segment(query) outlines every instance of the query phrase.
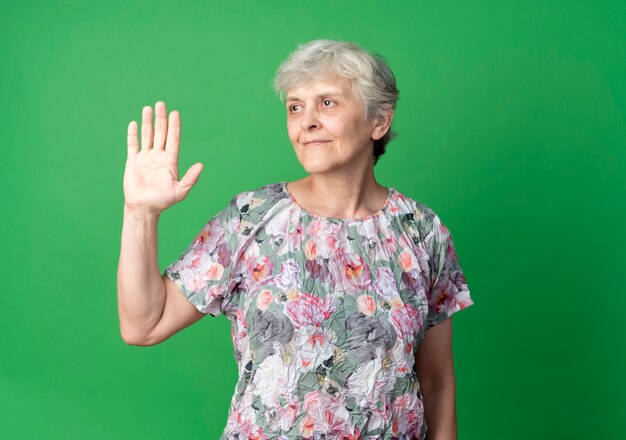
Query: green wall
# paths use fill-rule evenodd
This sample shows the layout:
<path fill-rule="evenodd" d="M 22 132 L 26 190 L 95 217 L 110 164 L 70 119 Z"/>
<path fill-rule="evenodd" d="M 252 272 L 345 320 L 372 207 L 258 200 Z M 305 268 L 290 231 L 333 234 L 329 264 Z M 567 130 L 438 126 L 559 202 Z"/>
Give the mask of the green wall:
<path fill-rule="evenodd" d="M 174 260 L 200 229 L 235 193 L 280 180 L 294 180 L 304 175 L 286 135 L 284 109 L 270 87 L 276 67 L 299 43 L 318 38 L 349 39 L 385 56 L 397 76 L 401 96 L 394 123 L 400 134 L 376 167 L 378 180 L 432 207 L 450 229 L 476 305 L 453 317 L 459 439 L 625 439 L 626 350 L 624 269 L 626 170 L 626 6 L 623 1 L 391 2 L 311 1 L 4 2 L 0 16 L 2 172 L 1 256 L 4 273 L 0 307 L 0 437 L 8 439 L 214 439 L 222 432 L 237 376 L 228 319 L 207 317 L 156 347 L 126 346 L 119 335 L 116 285 L 123 207 L 122 180 L 126 155 L 126 129 L 130 120 L 140 120 L 141 108 L 161 100 L 182 116 L 181 173 L 198 160 L 206 167 L 188 199 L 161 215 L 158 259 L 162 268 Z"/>

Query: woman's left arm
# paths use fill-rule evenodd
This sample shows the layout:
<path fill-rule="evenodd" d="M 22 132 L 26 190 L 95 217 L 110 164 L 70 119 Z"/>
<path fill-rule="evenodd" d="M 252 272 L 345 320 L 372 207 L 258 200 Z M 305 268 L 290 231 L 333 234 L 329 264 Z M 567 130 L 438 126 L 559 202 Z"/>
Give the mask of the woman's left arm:
<path fill-rule="evenodd" d="M 416 353 L 415 360 L 415 366 L 424 402 L 424 415 L 427 426 L 427 440 L 457 440 L 456 390 L 452 350 L 452 316 L 442 322 L 428 329 L 422 342 Z"/>

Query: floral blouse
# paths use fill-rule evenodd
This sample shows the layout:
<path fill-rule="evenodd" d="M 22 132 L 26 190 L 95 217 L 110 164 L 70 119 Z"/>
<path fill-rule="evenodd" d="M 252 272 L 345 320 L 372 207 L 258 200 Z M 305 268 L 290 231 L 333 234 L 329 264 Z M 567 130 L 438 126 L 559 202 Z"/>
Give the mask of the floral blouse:
<path fill-rule="evenodd" d="M 286 189 L 284 181 L 237 194 L 228 205 L 203 227 L 191 244 L 165 271 L 197 309 L 213 316 L 224 314 L 232 323 L 232 338 L 239 374 L 222 439 L 424 439 L 426 434 L 422 395 L 414 368 L 415 354 L 428 329 L 473 303 L 449 231 L 431 209 L 390 187 L 384 208 L 369 216 L 356 219 L 339 219 L 315 215 L 299 206 Z"/>

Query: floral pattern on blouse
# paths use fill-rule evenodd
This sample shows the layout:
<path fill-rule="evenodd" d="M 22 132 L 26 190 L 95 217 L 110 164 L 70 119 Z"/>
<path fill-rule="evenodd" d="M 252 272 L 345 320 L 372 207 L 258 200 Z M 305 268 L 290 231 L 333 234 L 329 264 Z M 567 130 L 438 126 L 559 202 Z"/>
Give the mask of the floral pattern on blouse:
<path fill-rule="evenodd" d="M 426 431 L 422 394 L 414 368 L 415 354 L 428 329 L 473 304 L 449 230 L 429 207 L 389 187 L 387 201 L 381 211 L 360 219 L 337 219 L 315 215 L 300 207 L 286 189 L 286 181 L 240 193 L 205 225 L 185 251 L 164 271 L 198 310 L 216 316 L 222 314 L 232 321 L 232 338 L 239 376 L 221 439 L 425 439 Z"/>

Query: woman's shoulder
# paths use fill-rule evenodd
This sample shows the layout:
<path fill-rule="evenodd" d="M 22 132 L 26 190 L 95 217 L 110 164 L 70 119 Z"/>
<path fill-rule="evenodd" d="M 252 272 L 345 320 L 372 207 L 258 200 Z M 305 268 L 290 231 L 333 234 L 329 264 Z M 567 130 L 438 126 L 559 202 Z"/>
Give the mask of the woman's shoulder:
<path fill-rule="evenodd" d="M 241 217 L 253 222 L 257 222 L 265 216 L 279 201 L 287 198 L 288 196 L 285 191 L 283 182 L 275 182 L 237 193 L 231 200 L 230 205 L 238 211 Z"/>
<path fill-rule="evenodd" d="M 397 215 L 409 217 L 417 224 L 423 225 L 432 224 L 433 220 L 438 217 L 434 210 L 426 203 L 420 200 L 407 195 L 394 188 L 392 188 L 391 201 L 392 209 Z"/>
<path fill-rule="evenodd" d="M 434 209 L 424 202 L 406 195 L 394 189 L 393 194 L 393 198 L 392 209 L 396 210 L 400 223 L 405 231 L 417 241 L 420 240 L 429 248 L 439 243 L 445 242 L 450 237 L 450 232 Z"/>

